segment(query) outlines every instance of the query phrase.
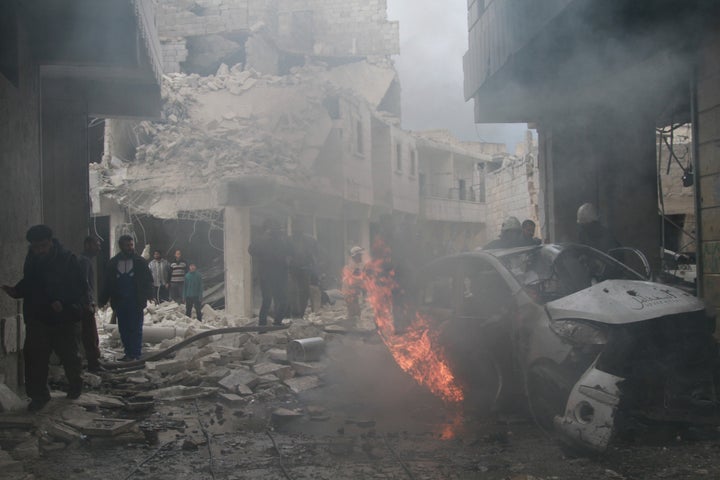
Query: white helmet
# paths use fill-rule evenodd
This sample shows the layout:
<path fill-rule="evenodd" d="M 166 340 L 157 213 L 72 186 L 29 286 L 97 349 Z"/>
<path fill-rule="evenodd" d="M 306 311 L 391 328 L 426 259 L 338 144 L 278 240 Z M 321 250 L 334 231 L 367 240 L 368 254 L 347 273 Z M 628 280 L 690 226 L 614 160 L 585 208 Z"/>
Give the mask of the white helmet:
<path fill-rule="evenodd" d="M 364 248 L 363 248 L 359 246 L 353 246 L 350 250 L 350 256 L 353 257 L 364 252 Z"/>
<path fill-rule="evenodd" d="M 596 208 L 592 203 L 585 203 L 578 208 L 577 215 L 577 224 L 586 224 L 600 220 Z"/>
<path fill-rule="evenodd" d="M 506 218 L 501 227 L 501 232 L 509 230 L 521 230 L 521 224 L 519 220 L 513 216 L 509 216 L 511 217 Z"/>

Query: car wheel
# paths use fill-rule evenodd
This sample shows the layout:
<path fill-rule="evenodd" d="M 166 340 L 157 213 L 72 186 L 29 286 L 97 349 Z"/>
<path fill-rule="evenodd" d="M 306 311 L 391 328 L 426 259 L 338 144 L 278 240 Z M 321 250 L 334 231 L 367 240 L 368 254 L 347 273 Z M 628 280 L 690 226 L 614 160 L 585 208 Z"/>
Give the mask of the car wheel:
<path fill-rule="evenodd" d="M 553 420 L 556 415 L 561 415 L 564 411 L 571 388 L 560 367 L 550 364 L 540 364 L 530 368 L 526 380 L 526 392 L 530 413 L 538 426 L 547 432 L 554 431 Z"/>

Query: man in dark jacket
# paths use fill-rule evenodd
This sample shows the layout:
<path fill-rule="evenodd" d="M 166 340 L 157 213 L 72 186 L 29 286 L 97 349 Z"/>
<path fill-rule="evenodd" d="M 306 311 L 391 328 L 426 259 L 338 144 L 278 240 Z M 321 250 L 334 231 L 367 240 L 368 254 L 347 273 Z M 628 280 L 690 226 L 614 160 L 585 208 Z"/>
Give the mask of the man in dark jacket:
<path fill-rule="evenodd" d="M 577 214 L 578 236 L 578 243 L 589 246 L 605 253 L 617 248 L 621 247 L 621 245 L 612 233 L 604 226 L 600 223 L 598 213 L 594 204 L 590 203 L 585 203 L 578 208 Z M 622 254 L 614 253 L 617 259 L 622 261 Z"/>
<path fill-rule="evenodd" d="M 317 240 L 312 236 L 305 234 L 303 227 L 298 220 L 293 223 L 293 231 L 290 237 L 290 245 L 292 250 L 292 254 L 289 266 L 289 284 L 291 292 L 289 303 L 289 313 L 294 318 L 303 318 L 309 300 L 311 279 L 316 275 L 316 266 L 319 255 L 319 249 Z"/>
<path fill-rule="evenodd" d="M 147 304 L 153 297 L 153 279 L 146 260 L 136 253 L 134 249 L 134 240 L 129 235 L 122 235 L 119 240 L 120 253 L 113 257 L 109 262 L 105 270 L 104 290 L 99 299 L 99 305 L 103 306 L 109 302 L 117 317 L 118 328 L 124 348 L 125 356 L 118 360 L 122 361 L 131 361 L 139 359 L 141 355 L 142 343 L 143 311 Z"/>
<path fill-rule="evenodd" d="M 28 407 L 29 411 L 39 411 L 50 401 L 50 393 L 47 384 L 50 354 L 54 351 L 62 362 L 69 385 L 67 397 L 73 399 L 78 398 L 82 392 L 81 361 L 78 354 L 77 331 L 87 286 L 76 257 L 53 238 L 51 229 L 45 225 L 35 225 L 28 230 L 26 236 L 30 246 L 24 265 L 23 278 L 13 287 L 5 285 L 1 288 L 11 297 L 24 299 L 23 308 L 26 332 L 24 347 L 26 391 L 31 401 Z"/>
<path fill-rule="evenodd" d="M 260 311 L 258 325 L 263 326 L 267 324 L 267 317 L 271 304 L 274 304 L 274 325 L 281 325 L 287 310 L 287 297 L 288 263 L 292 253 L 287 236 L 282 231 L 275 221 L 268 219 L 263 226 L 263 231 L 257 241 L 251 243 L 248 250 L 253 259 L 254 264 L 259 277 L 262 299 L 262 303 Z"/>

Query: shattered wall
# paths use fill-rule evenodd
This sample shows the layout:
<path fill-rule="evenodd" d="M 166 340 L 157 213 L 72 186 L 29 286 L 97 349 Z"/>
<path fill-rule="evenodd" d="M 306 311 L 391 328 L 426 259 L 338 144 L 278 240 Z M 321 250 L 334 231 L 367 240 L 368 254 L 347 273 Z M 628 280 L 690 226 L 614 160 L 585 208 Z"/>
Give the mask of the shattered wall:
<path fill-rule="evenodd" d="M 510 216 L 516 216 L 520 222 L 526 219 L 532 219 L 540 226 L 538 219 L 537 187 L 538 177 L 536 164 L 532 155 L 522 157 L 507 157 L 498 169 L 486 173 L 486 192 L 488 239 L 496 238 L 500 232 L 500 227 L 504 219 Z M 541 237 L 540 227 L 535 236 Z"/>
<path fill-rule="evenodd" d="M 296 52 L 299 44 L 308 53 L 320 56 L 385 56 L 399 53 L 399 33 L 398 22 L 387 22 L 387 4 L 385 0 L 279 0 L 278 32 L 280 48 Z M 297 41 L 304 38 L 305 42 Z"/>
<path fill-rule="evenodd" d="M 260 72 L 275 74 L 281 60 L 279 50 L 291 55 L 299 55 L 295 62 L 304 62 L 304 55 L 328 57 L 353 57 L 386 56 L 399 53 L 399 32 L 397 22 L 388 22 L 385 0 L 350 0 L 341 2 L 328 0 L 202 0 L 159 0 L 157 20 L 161 39 L 165 72 L 191 71 L 204 74 L 212 73 L 221 64 L 247 63 Z M 275 49 L 277 58 L 273 59 L 266 54 Z"/>

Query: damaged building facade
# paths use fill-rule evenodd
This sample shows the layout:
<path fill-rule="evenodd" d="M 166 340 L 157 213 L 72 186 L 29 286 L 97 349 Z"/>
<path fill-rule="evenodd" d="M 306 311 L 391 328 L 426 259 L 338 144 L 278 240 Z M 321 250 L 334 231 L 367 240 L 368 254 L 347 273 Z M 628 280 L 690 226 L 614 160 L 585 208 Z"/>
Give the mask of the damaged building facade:
<path fill-rule="evenodd" d="M 421 238 L 438 254 L 475 248 L 497 233 L 486 229 L 485 164 L 511 157 L 495 145 L 461 142 L 447 135 L 406 132 L 400 126 L 400 85 L 390 57 L 398 52 L 398 23 L 386 21 L 386 2 L 277 1 L 187 2 L 166 0 L 158 3 L 158 26 L 163 57 L 163 112 L 161 122 L 114 120 L 105 123 L 105 155 L 90 169 L 94 216 L 114 246 L 120 233 L 135 234 L 140 247 L 148 244 L 170 255 L 176 247 L 200 265 L 201 271 L 222 283 L 208 298 L 224 305 L 229 313 L 249 316 L 252 312 L 252 268 L 247 248 L 265 218 L 275 218 L 291 232 L 298 227 L 319 240 L 328 286 L 335 285 L 350 246 L 359 245 L 368 249 L 381 216 L 390 216 L 401 229 Z"/>
<path fill-rule="evenodd" d="M 673 243 L 695 251 L 691 239 L 697 243 L 699 293 L 714 307 L 720 306 L 720 279 L 714 254 L 717 237 L 717 204 L 714 193 L 716 176 L 717 40 L 712 28 L 720 13 L 716 3 L 701 0 L 648 2 L 561 0 L 551 2 L 487 1 L 468 1 L 469 49 L 464 58 L 465 97 L 474 101 L 476 122 L 531 122 L 537 127 L 539 142 L 538 156 L 541 221 L 545 237 L 556 242 L 575 240 L 575 216 L 578 206 L 587 201 L 599 205 L 601 220 L 609 226 L 623 245 L 640 248 L 650 260 L 654 271 L 660 271 L 661 244 Z M 685 185 L 668 183 L 660 196 L 658 175 L 668 178 L 668 152 L 658 139 L 659 133 L 688 123 L 692 125 L 691 150 L 681 165 L 670 165 L 678 179 L 686 176 Z M 660 198 L 665 198 L 665 213 L 671 219 L 683 218 L 683 235 L 665 219 L 665 234 L 674 229 L 672 241 L 663 241 Z M 678 154 L 685 147 L 675 145 Z"/>
<path fill-rule="evenodd" d="M 4 1 L 0 5 L 0 109 L 0 143 L 3 174 L 0 183 L 4 198 L 3 206 L 0 210 L 0 254 L 3 259 L 0 274 L 3 283 L 13 284 L 22 277 L 23 262 L 27 249 L 24 232 L 32 225 L 40 223 L 51 225 L 56 235 L 71 250 L 80 251 L 84 237 L 89 234 L 88 162 L 96 150 L 94 119 L 107 117 L 142 118 L 158 117 L 160 112 L 160 44 L 155 27 L 154 6 L 150 0 L 130 0 L 109 2 L 80 1 L 76 2 Z M 0 387 L 4 383 L 14 388 L 22 381 L 21 350 L 23 331 L 20 303 L 3 294 L 0 299 Z"/>

